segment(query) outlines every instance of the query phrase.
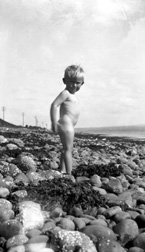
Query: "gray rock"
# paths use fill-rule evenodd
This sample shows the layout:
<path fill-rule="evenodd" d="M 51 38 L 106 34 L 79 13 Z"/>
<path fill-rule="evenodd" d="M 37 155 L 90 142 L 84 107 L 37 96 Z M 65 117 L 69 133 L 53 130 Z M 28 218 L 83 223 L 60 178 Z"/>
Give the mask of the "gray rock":
<path fill-rule="evenodd" d="M 20 148 L 24 147 L 24 143 L 21 139 L 17 138 L 11 138 L 8 140 L 15 144 L 19 146 Z"/>
<path fill-rule="evenodd" d="M 109 183 L 107 184 L 105 189 L 112 193 L 114 193 L 119 194 L 123 192 L 123 188 L 121 183 L 119 179 L 115 178 L 111 178 L 110 180 L 109 178 Z"/>
<path fill-rule="evenodd" d="M 36 163 L 32 158 L 32 157 L 22 154 L 20 154 L 17 159 L 18 166 L 22 172 L 35 171 L 36 171 L 37 167 Z"/>
<path fill-rule="evenodd" d="M 113 216 L 117 213 L 121 211 L 122 211 L 121 207 L 117 206 L 113 206 L 115 207 L 111 207 L 105 210 L 107 211 L 103 212 L 103 215 L 107 218 L 111 218 Z"/>
<path fill-rule="evenodd" d="M 15 219 L 13 220 L 9 220 L 4 222 L 0 224 L 0 236 L 5 237 L 3 238 L 8 239 L 16 235 L 24 233 L 23 232 L 23 227 L 19 221 Z"/>
<path fill-rule="evenodd" d="M 1 209 L 6 209 L 11 210 L 12 208 L 12 203 L 9 201 L 5 199 L 2 199 L 1 197 L 0 202 L 0 209 L 3 210 Z"/>
<path fill-rule="evenodd" d="M 139 228 L 144 228 L 145 226 L 145 215 L 143 214 L 138 215 L 135 219 L 135 220 Z"/>
<path fill-rule="evenodd" d="M 24 201 L 20 203 L 19 204 L 19 208 L 20 212 L 17 216 L 17 220 L 18 220 L 22 223 L 23 227 L 23 228 L 25 232 L 32 229 L 42 229 L 42 228 L 44 224 L 44 217 L 42 213 L 40 205 L 31 201 Z"/>
<path fill-rule="evenodd" d="M 25 252 L 25 248 L 24 245 L 18 245 L 20 246 L 15 246 L 8 249 L 7 252 Z"/>
<path fill-rule="evenodd" d="M 101 187 L 102 183 L 99 175 L 95 174 L 90 178 L 90 180 L 91 184 L 97 186 L 97 187 Z"/>
<path fill-rule="evenodd" d="M 91 221 L 90 220 L 90 225 L 98 225 L 96 224 L 100 225 L 99 224 L 107 227 L 107 222 L 105 220 L 101 219 L 96 219 Z"/>
<path fill-rule="evenodd" d="M 134 206 L 134 202 L 132 197 L 133 193 L 133 191 L 129 190 L 131 191 L 126 191 L 118 195 L 118 200 L 122 201 L 123 202 L 130 207 L 133 207 Z"/>
<path fill-rule="evenodd" d="M 40 230 L 36 229 L 33 229 L 29 230 L 27 233 L 26 231 L 26 235 L 29 239 L 30 238 L 41 235 L 42 232 Z"/>
<path fill-rule="evenodd" d="M 68 251 L 70 251 L 74 252 L 79 250 L 83 252 L 97 252 L 96 247 L 88 236 L 78 231 L 59 230 L 53 230 L 51 234 L 48 246 L 52 243 L 52 247 L 54 250 L 54 251 L 58 250 L 63 252 Z"/>
<path fill-rule="evenodd" d="M 12 195 L 16 195 L 19 199 L 19 200 L 24 198 L 28 195 L 26 190 L 20 190 L 16 191 L 10 194 Z"/>
<path fill-rule="evenodd" d="M 126 219 L 131 219 L 131 215 L 128 213 L 130 212 L 120 211 L 118 212 L 113 216 L 113 220 L 117 223 L 118 223 L 123 220 Z"/>
<path fill-rule="evenodd" d="M 16 235 L 12 237 L 7 240 L 6 245 L 7 249 L 9 249 L 11 247 L 22 245 L 28 242 L 29 239 L 23 234 L 20 234 Z"/>
<path fill-rule="evenodd" d="M 2 188 L 1 186 L 0 191 L 0 197 L 2 198 L 6 198 L 10 193 L 8 189 L 6 188 Z"/>
<path fill-rule="evenodd" d="M 5 136 L 0 135 L 0 144 L 5 143 L 9 142 L 8 141 L 7 138 L 3 137 Z"/>
<path fill-rule="evenodd" d="M 25 245 L 25 251 L 28 252 L 26 251 L 31 252 L 40 251 L 44 248 L 46 248 L 47 242 L 48 241 L 48 237 L 44 235 L 40 235 L 33 237 L 29 239 L 27 243 Z"/>
<path fill-rule="evenodd" d="M 129 241 L 131 241 L 139 234 L 139 230 L 137 225 L 135 221 L 130 219 L 126 219 L 121 221 L 113 227 L 114 232 L 119 235 L 119 240 L 123 243 L 121 244 L 125 244 Z"/>
<path fill-rule="evenodd" d="M 5 221 L 7 221 L 14 218 L 14 211 L 10 209 L 8 209 L 0 208 L 0 221 L 1 223 Z"/>
<path fill-rule="evenodd" d="M 129 252 L 144 252 L 144 249 L 137 247 L 134 246 L 134 247 L 129 248 L 128 251 Z"/>
<path fill-rule="evenodd" d="M 9 143 L 5 146 L 7 146 L 7 149 L 11 150 L 15 150 L 19 148 L 18 147 L 16 144 Z"/>
<path fill-rule="evenodd" d="M 104 240 L 104 239 L 100 241 L 96 244 L 97 250 L 99 252 L 123 252 L 127 251 L 116 241 L 112 240 Z"/>
<path fill-rule="evenodd" d="M 51 221 L 49 221 L 45 223 L 41 231 L 42 231 L 43 234 L 47 234 L 48 232 L 49 231 L 55 228 L 56 227 L 55 222 Z"/>
<path fill-rule="evenodd" d="M 110 240 L 110 239 L 112 240 L 116 240 L 117 238 L 115 237 L 117 237 L 115 233 L 109 228 L 99 224 L 95 225 L 89 225 L 85 227 L 80 230 L 83 234 L 84 233 L 92 239 L 95 239 L 95 241 L 98 241 L 102 239 L 102 238 Z"/>
<path fill-rule="evenodd" d="M 57 226 L 61 227 L 63 229 L 73 231 L 75 230 L 75 225 L 73 221 L 67 218 L 60 218 L 62 219 L 58 222 L 60 223 L 57 223 Z"/>
<path fill-rule="evenodd" d="M 73 220 L 73 221 L 75 225 L 75 230 L 79 230 L 85 227 L 86 225 L 85 221 L 81 218 L 77 217 L 76 216 Z"/>
<path fill-rule="evenodd" d="M 141 232 L 138 236 L 137 235 L 133 241 L 133 245 L 137 247 L 141 248 L 145 250 L 145 232 L 142 233 Z"/>
<path fill-rule="evenodd" d="M 20 182 L 24 182 L 23 183 L 26 187 L 28 185 L 30 181 L 28 177 L 23 173 L 21 173 L 17 175 L 14 181 L 16 184 Z"/>

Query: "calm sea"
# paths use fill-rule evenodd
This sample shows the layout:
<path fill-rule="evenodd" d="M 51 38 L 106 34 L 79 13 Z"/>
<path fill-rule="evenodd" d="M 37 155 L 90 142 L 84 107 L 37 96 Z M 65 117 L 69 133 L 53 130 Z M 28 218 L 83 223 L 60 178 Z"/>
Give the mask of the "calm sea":
<path fill-rule="evenodd" d="M 79 132 L 91 134 L 98 134 L 110 136 L 128 137 L 134 138 L 138 138 L 145 139 L 145 125 L 143 126 L 128 126 L 110 127 L 102 127 L 96 128 L 98 127 L 86 128 L 76 128 L 76 132 Z"/>

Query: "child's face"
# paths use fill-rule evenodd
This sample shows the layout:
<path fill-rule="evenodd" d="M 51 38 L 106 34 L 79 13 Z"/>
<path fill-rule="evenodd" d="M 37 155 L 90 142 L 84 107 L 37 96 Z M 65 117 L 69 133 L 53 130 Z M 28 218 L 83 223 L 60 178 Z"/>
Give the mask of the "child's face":
<path fill-rule="evenodd" d="M 84 77 L 82 76 L 76 76 L 74 77 L 68 77 L 63 79 L 64 84 L 66 84 L 66 88 L 69 92 L 73 94 L 78 91 L 79 91 L 79 90 L 83 84 L 84 82 Z"/>

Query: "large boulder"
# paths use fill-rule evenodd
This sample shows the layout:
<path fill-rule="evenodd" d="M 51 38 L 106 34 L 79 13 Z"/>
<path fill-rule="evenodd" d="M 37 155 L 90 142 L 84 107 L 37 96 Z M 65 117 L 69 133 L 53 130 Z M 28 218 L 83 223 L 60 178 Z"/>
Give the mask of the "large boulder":
<path fill-rule="evenodd" d="M 55 251 L 68 252 L 72 251 L 73 252 L 78 251 L 93 252 L 97 252 L 97 251 L 95 246 L 89 237 L 82 233 L 78 231 L 59 230 L 55 229 L 49 235 L 49 242 L 48 246 L 51 246 L 54 250 Z"/>
<path fill-rule="evenodd" d="M 27 231 L 33 229 L 41 229 L 43 227 L 44 223 L 44 217 L 42 213 L 41 208 L 39 204 L 32 201 L 24 201 L 19 203 L 19 209 L 20 213 L 15 217 L 22 223 L 24 231 Z"/>

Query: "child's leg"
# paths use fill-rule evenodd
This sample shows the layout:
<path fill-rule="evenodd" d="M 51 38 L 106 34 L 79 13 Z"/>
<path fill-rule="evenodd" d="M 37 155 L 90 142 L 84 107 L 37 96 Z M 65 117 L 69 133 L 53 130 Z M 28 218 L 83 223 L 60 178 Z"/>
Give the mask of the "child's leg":
<path fill-rule="evenodd" d="M 64 131 L 59 132 L 61 141 L 63 145 L 63 150 L 62 161 L 62 165 L 64 161 L 66 172 L 67 174 L 71 175 L 72 167 L 72 152 L 74 136 L 74 130 L 72 126 L 70 127 Z"/>
<path fill-rule="evenodd" d="M 62 173 L 66 173 L 66 171 L 64 159 L 64 150 L 62 150 L 60 160 L 60 168 Z"/>

